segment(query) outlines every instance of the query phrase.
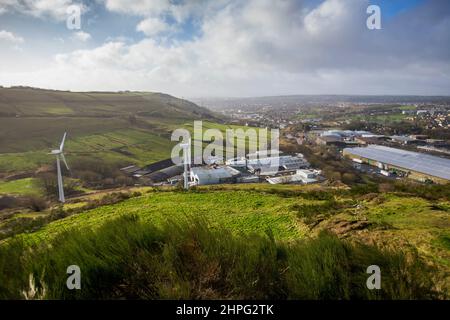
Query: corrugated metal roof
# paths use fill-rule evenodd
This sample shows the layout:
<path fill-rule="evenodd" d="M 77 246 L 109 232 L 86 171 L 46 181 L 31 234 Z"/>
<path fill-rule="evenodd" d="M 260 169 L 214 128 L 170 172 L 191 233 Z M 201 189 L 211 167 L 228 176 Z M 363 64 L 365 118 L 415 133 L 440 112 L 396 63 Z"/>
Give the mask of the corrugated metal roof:
<path fill-rule="evenodd" d="M 161 182 L 166 180 L 172 177 L 176 176 L 180 174 L 184 171 L 184 169 L 182 165 L 173 165 L 173 166 L 145 175 L 145 177 L 153 181 L 154 182 Z"/>
<path fill-rule="evenodd" d="M 408 151 L 399 149 L 376 145 L 371 145 L 366 147 L 352 148 L 346 148 L 344 151 L 352 154 L 387 164 L 390 164 L 395 166 L 422 173 L 432 176 L 450 180 L 450 159 L 443 158 L 426 154 Z"/>
<path fill-rule="evenodd" d="M 191 168 L 191 170 L 192 174 L 200 178 L 201 179 L 219 179 L 230 178 L 234 176 L 238 175 L 241 173 L 239 171 L 230 167 L 224 166 L 222 167 L 195 167 Z"/>
<path fill-rule="evenodd" d="M 416 141 L 416 139 L 406 136 L 401 136 L 396 135 L 389 137 L 394 140 L 401 141 L 405 142 Z"/>

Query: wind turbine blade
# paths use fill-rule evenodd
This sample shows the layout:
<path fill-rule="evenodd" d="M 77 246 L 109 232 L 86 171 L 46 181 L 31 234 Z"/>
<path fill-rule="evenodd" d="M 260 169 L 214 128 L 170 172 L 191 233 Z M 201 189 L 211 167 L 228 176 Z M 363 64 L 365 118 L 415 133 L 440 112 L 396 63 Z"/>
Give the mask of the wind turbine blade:
<path fill-rule="evenodd" d="M 63 137 L 60 147 L 60 151 L 62 152 L 63 150 L 66 137 L 67 133 L 65 132 L 63 136 Z"/>
<path fill-rule="evenodd" d="M 67 169 L 67 170 L 71 170 L 70 169 L 66 161 L 65 157 L 63 153 L 60 154 L 61 159 L 64 163 Z"/>

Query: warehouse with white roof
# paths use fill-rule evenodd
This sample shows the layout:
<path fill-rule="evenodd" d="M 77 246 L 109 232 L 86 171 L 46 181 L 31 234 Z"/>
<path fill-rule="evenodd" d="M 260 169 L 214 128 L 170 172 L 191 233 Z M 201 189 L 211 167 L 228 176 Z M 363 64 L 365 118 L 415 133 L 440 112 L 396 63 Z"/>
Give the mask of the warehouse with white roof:
<path fill-rule="evenodd" d="M 423 182 L 446 183 L 450 182 L 450 159 L 433 156 L 432 155 L 377 145 L 370 145 L 366 147 L 348 148 L 343 150 L 343 155 L 354 160 L 355 162 L 367 164 L 378 167 L 380 169 Z"/>
<path fill-rule="evenodd" d="M 190 176 L 191 184 L 196 185 L 205 185 L 227 183 L 235 183 L 237 178 L 242 174 L 237 170 L 227 166 L 205 166 L 203 167 L 195 167 L 191 168 L 190 172 Z"/>

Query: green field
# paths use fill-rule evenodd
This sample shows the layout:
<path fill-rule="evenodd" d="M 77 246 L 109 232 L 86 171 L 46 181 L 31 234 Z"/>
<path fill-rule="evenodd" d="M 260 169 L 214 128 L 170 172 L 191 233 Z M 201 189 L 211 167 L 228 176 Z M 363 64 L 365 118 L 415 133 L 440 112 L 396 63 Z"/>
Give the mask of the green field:
<path fill-rule="evenodd" d="M 399 113 L 391 113 L 393 114 L 381 115 L 349 115 L 346 119 L 356 120 L 357 121 L 364 120 L 381 124 L 390 123 L 400 122 L 405 120 L 408 117 L 410 117 L 410 115 Z"/>

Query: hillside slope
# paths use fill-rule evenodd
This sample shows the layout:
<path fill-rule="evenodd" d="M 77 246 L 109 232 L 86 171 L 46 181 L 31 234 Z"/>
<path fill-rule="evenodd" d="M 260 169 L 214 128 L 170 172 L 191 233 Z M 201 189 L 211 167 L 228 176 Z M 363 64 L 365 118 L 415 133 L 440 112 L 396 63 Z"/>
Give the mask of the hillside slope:
<path fill-rule="evenodd" d="M 68 249 L 78 252 L 94 251 L 82 259 L 98 259 L 99 252 L 110 258 L 115 254 L 119 260 L 124 261 L 124 253 L 119 253 L 118 248 L 126 248 L 133 255 L 136 248 L 128 243 L 132 237 L 131 232 L 144 237 L 143 231 L 170 226 L 167 237 L 173 239 L 185 232 L 187 236 L 205 242 L 199 249 L 183 240 L 185 249 L 199 259 L 202 264 L 212 267 L 211 272 L 219 272 L 214 266 L 223 249 L 214 248 L 217 242 L 209 232 L 217 233 L 220 239 L 230 233 L 231 237 L 223 243 L 236 241 L 247 248 L 239 247 L 244 252 L 250 252 L 255 245 L 252 241 L 266 236 L 281 245 L 277 253 L 312 239 L 319 239 L 324 230 L 333 232 L 347 243 L 363 244 L 356 257 L 368 256 L 364 263 L 350 268 L 364 275 L 366 266 L 370 264 L 382 265 L 391 259 L 396 266 L 399 261 L 395 252 L 405 252 L 411 254 L 410 258 L 419 257 L 432 270 L 432 274 L 421 274 L 428 279 L 432 276 L 440 297 L 449 296 L 449 264 L 450 252 L 448 246 L 449 227 L 447 222 L 449 202 L 443 199 L 434 201 L 396 193 L 381 194 L 369 198 L 365 195 L 350 195 L 347 191 L 314 186 L 224 185 L 220 186 L 197 188 L 187 192 L 171 188 L 141 189 L 141 193 L 133 193 L 115 203 L 101 202 L 92 208 L 92 200 L 87 197 L 66 205 L 62 215 L 70 215 L 42 226 L 38 231 L 31 233 L 26 232 L 17 238 L 23 240 L 26 246 L 38 246 L 50 243 L 57 243 L 61 253 L 47 252 L 50 262 L 61 258 L 61 265 L 65 265 L 67 259 L 73 259 L 73 254 L 67 254 Z M 311 248 L 316 253 L 310 253 L 291 264 L 291 268 L 301 268 L 301 277 L 308 277 L 309 267 L 316 276 L 325 277 L 327 271 L 317 274 L 317 268 L 323 268 L 324 264 L 331 263 L 331 278 L 322 282 L 315 279 L 292 296 L 320 298 L 325 295 L 322 287 L 318 296 L 309 296 L 306 292 L 315 286 L 337 280 L 332 275 L 339 271 L 338 263 L 354 263 L 354 258 L 334 257 L 338 252 L 350 252 L 354 249 L 335 250 L 328 242 L 323 249 Z M 408 294 L 420 289 L 421 281 L 409 275 L 411 282 L 399 285 L 395 282 L 388 282 L 398 289 L 404 288 Z M 140 225 L 124 231 L 123 239 L 112 225 L 122 226 L 125 221 L 139 219 Z M 250 273 L 257 274 L 260 259 L 271 257 L 265 244 L 261 252 L 254 256 L 256 266 Z M 196 234 L 200 230 L 188 231 L 193 221 L 207 221 L 206 234 Z M 179 295 L 175 293 L 155 295 L 159 298 L 192 298 L 190 291 Z M 380 247 L 387 256 L 375 257 L 365 245 Z M 414 210 L 404 210 L 399 214 L 392 212 L 400 205 L 420 209 L 420 215 Z M 207 258 L 201 254 L 203 248 L 213 248 L 214 256 Z M 100 246 L 104 234 L 111 235 L 114 239 L 105 240 L 106 246 Z M 392 266 L 384 265 L 384 277 L 393 270 Z M 349 297 L 340 291 L 332 291 L 339 298 Z M 413 263 L 414 268 L 420 273 L 424 266 Z M 171 256 L 167 248 L 163 246 L 164 257 Z M 229 272 L 230 268 L 223 264 L 222 272 Z M 275 255 L 277 263 L 284 259 Z M 8 252 L 3 252 L 4 259 L 8 259 Z M 92 243 L 86 240 L 87 235 L 92 238 Z M 295 282 L 300 279 L 295 277 L 290 280 Z M 416 297 L 400 295 L 399 298 Z M 25 219 L 26 214 L 22 214 L 20 219 Z M 67 248 L 75 243 L 76 248 Z M 111 199 L 111 195 L 106 195 L 106 199 Z M 324 254 L 324 250 L 333 250 Z M 213 297 L 225 297 L 226 294 Z M 308 265 L 300 267 L 304 262 Z M 0 261 L 2 251 L 0 246 Z"/>
<path fill-rule="evenodd" d="M 0 88 L 0 117 L 57 116 L 94 116 L 107 117 L 134 114 L 143 116 L 181 118 L 185 119 L 198 118 L 212 118 L 211 112 L 189 101 L 176 98 L 167 94 L 146 92 L 77 92 L 48 90 L 24 87 L 14 87 L 10 88 Z"/>
<path fill-rule="evenodd" d="M 38 169 L 42 165 L 49 164 L 52 160 L 46 154 L 48 150 L 58 145 L 63 133 L 67 131 L 69 135 L 66 147 L 69 162 L 82 156 L 94 158 L 119 165 L 134 163 L 143 164 L 169 157 L 172 144 L 169 140 L 171 132 L 176 128 L 190 125 L 194 120 L 221 121 L 213 113 L 188 101 L 160 93 L 134 92 L 76 92 L 58 91 L 21 87 L 0 88 L 0 174 L 7 174 Z"/>

